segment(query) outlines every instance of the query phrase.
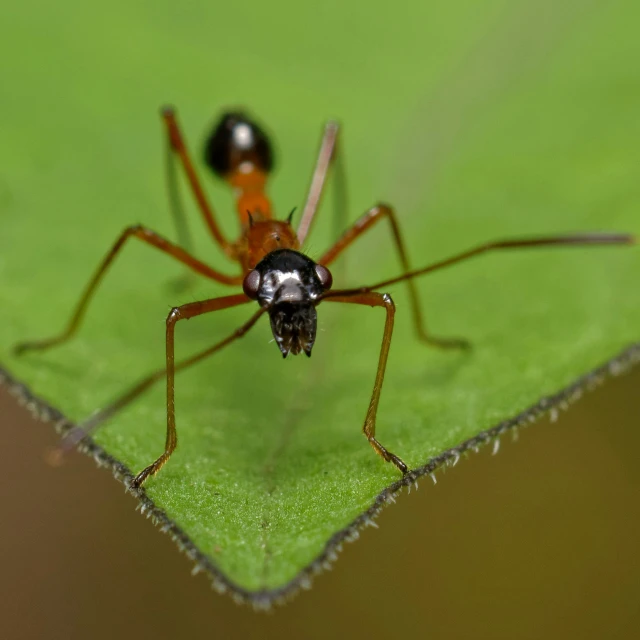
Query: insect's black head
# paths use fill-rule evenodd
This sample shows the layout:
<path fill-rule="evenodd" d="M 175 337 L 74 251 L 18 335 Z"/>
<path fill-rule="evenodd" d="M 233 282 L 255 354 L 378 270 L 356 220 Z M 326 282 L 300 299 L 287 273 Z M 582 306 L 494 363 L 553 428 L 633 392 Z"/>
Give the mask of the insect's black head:
<path fill-rule="evenodd" d="M 258 301 L 269 313 L 273 335 L 284 357 L 290 353 L 297 355 L 303 351 L 310 357 L 315 340 L 317 324 L 317 315 L 315 307 L 323 292 L 331 288 L 332 276 L 327 268 L 317 264 L 305 255 L 291 249 L 282 249 L 268 253 L 245 278 L 243 288 L 247 296 Z"/>
<path fill-rule="evenodd" d="M 205 162 L 218 176 L 222 177 L 238 169 L 242 163 L 249 163 L 265 173 L 269 173 L 273 165 L 273 154 L 270 142 L 266 133 L 253 121 L 242 112 L 224 113 L 216 127 L 206 142 L 204 152 Z"/>

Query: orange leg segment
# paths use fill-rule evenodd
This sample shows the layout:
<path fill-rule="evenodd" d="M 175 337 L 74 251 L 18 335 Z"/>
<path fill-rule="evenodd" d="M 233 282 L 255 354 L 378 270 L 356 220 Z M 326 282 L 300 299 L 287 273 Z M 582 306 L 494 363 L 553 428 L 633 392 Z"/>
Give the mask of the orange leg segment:
<path fill-rule="evenodd" d="M 135 478 L 131 485 L 135 487 L 140 487 L 148 477 L 157 473 L 166 463 L 177 446 L 177 436 L 175 418 L 175 388 L 174 381 L 176 369 L 175 360 L 175 326 L 179 320 L 187 320 L 205 314 L 237 306 L 249 302 L 249 298 L 243 294 L 234 295 L 190 303 L 172 309 L 166 320 L 166 371 L 167 393 L 167 426 L 165 450 L 154 462 L 142 470 Z M 238 335 L 243 335 L 255 322 L 260 315 L 256 314 L 243 328 L 244 330 Z M 220 344 L 219 348 L 226 345 L 238 336 L 234 334 Z"/>
<path fill-rule="evenodd" d="M 358 238 L 384 218 L 388 220 L 391 228 L 393 240 L 398 253 L 403 271 L 408 274 L 410 269 L 406 250 L 395 212 L 389 205 L 379 204 L 371 209 L 358 219 L 352 227 L 348 229 L 336 243 L 317 261 L 326 266 L 333 262 L 338 256 Z M 426 329 L 416 285 L 411 279 L 407 283 L 415 329 L 418 336 L 423 341 L 440 348 L 469 348 L 469 343 L 462 339 L 438 338 L 430 335 Z"/>
<path fill-rule="evenodd" d="M 135 237 L 144 242 L 151 245 L 184 264 L 197 273 L 221 283 L 229 285 L 239 285 L 242 281 L 242 276 L 228 276 L 213 269 L 192 256 L 188 252 L 149 229 L 138 224 L 125 229 L 105 257 L 83 293 L 65 329 L 59 334 L 50 338 L 42 340 L 22 343 L 15 346 L 14 350 L 16 354 L 31 350 L 44 350 L 65 342 L 75 334 L 83 318 L 89 303 L 102 279 L 118 253 L 129 238 Z"/>
<path fill-rule="evenodd" d="M 638 238 L 632 234 L 601 232 L 585 233 L 509 239 L 491 241 L 419 269 L 407 272 L 399 276 L 364 287 L 360 287 L 349 291 L 358 292 L 366 292 L 434 272 L 461 262 L 479 255 L 495 251 L 529 248 L 574 247 L 625 245 L 633 245 L 638 243 Z"/>
<path fill-rule="evenodd" d="M 178 124 L 175 110 L 169 106 L 162 109 L 162 117 L 166 127 L 167 136 L 171 147 L 181 160 L 186 176 L 201 213 L 210 232 L 227 256 L 234 258 L 233 245 L 225 238 L 217 222 L 214 210 L 207 200 Z M 173 176 L 169 174 L 169 180 L 170 198 L 176 219 L 183 215 L 177 200 L 177 192 L 175 181 L 172 185 Z M 177 222 L 178 226 L 183 223 Z"/>
<path fill-rule="evenodd" d="M 63 454 L 71 449 L 85 438 L 94 432 L 114 415 L 137 399 L 156 383 L 166 377 L 166 366 L 151 372 L 112 402 L 72 429 L 68 431 L 60 445 L 54 452 L 54 459 L 58 459 Z M 174 375 L 202 361 L 243 336 L 252 328 L 264 313 L 265 309 L 261 309 L 246 322 L 224 339 L 205 349 L 176 363 L 174 370 Z"/>

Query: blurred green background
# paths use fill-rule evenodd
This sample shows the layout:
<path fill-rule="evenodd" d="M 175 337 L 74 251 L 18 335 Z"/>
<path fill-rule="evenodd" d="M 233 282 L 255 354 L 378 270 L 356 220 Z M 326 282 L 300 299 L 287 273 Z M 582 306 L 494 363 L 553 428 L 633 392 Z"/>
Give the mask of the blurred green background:
<path fill-rule="evenodd" d="M 615 145 L 638 147 L 633 131 L 616 130 L 617 110 L 635 110 L 639 94 L 636 27 L 640 12 L 634 2 L 477 2 L 467 1 L 386 5 L 328 2 L 310 8 L 291 2 L 215 6 L 196 3 L 111 3 L 108 8 L 79 3 L 26 3 L 0 10 L 0 105 L 6 117 L 19 112 L 21 126 L 3 127 L 3 142 L 29 170 L 7 183 L 5 168 L 0 167 L 0 203 L 11 204 L 13 189 L 56 192 L 51 223 L 65 225 L 64 201 L 86 203 L 88 222 L 120 204 L 146 219 L 147 211 L 164 209 L 157 106 L 170 99 L 188 116 L 189 132 L 202 131 L 221 105 L 249 104 L 276 133 L 288 180 L 277 180 L 272 189 L 277 203 L 300 199 L 321 121 L 334 115 L 346 124 L 352 209 L 360 212 L 383 193 L 403 211 L 423 210 L 465 145 L 491 143 L 482 137 L 541 74 L 575 74 L 586 84 L 591 74 L 616 76 L 611 95 L 612 138 L 583 141 L 592 116 L 586 92 L 584 111 L 566 111 L 567 100 L 528 126 L 506 120 L 503 133 L 513 130 L 524 150 L 541 133 L 586 147 L 581 160 L 598 176 L 599 151 Z M 56 474 L 40 463 L 40 455 L 54 440 L 49 427 L 32 427 L 5 396 L 0 414 L 7 443 L 0 454 L 6 477 L 2 487 L 3 522 L 1 624 L 8 625 L 6 637 L 156 637 L 265 636 L 324 637 L 332 632 L 377 638 L 404 632 L 437 637 L 632 637 L 637 626 L 640 579 L 635 553 L 638 536 L 638 476 L 633 466 L 637 429 L 636 375 L 616 381 L 584 401 L 557 425 L 538 425 L 494 459 L 484 453 L 447 472 L 435 489 L 426 486 L 380 518 L 381 531 L 367 531 L 358 545 L 348 549 L 333 571 L 286 609 L 258 617 L 211 593 L 204 578 L 190 579 L 188 563 L 136 513 L 118 485 L 78 456 Z M 550 178 L 567 162 L 559 155 L 528 182 L 520 173 L 517 153 L 508 185 L 480 207 L 502 209 L 524 197 L 539 206 L 563 203 Z M 627 179 L 634 166 L 607 167 L 607 185 L 594 208 L 625 206 L 640 193 Z M 92 185 L 64 171 L 70 154 L 84 161 L 87 173 L 117 173 L 107 202 L 96 201 Z M 487 228 L 487 234 L 540 231 L 535 219 L 513 219 L 511 228 Z M 466 175 L 467 185 L 497 179 L 490 164 L 480 174 Z M 161 75 L 148 73 L 160 51 L 170 61 Z M 209 60 L 206 74 L 202 63 L 212 41 L 223 54 Z M 23 140 L 37 140 L 39 131 L 48 132 L 37 154 Z M 563 127 L 577 121 L 581 140 L 572 140 Z M 56 106 L 61 85 L 74 94 L 65 98 L 65 111 Z M 579 170 L 565 174 L 587 196 Z M 557 69 L 544 63 L 559 51 L 565 66 Z M 52 165 L 64 184 L 47 185 Z M 84 146 L 78 126 L 91 126 Z M 622 188 L 612 201 L 611 186 L 619 179 Z M 617 66 L 628 49 L 629 69 Z M 215 194 L 220 211 L 229 199 Z M 134 105 L 127 96 L 133 86 L 138 99 Z M 526 190 L 548 183 L 545 193 Z"/>

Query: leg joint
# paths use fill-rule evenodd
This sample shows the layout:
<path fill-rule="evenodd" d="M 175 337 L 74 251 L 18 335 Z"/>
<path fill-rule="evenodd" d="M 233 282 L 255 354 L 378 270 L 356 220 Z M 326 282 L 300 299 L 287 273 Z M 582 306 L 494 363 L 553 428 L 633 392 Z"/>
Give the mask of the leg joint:
<path fill-rule="evenodd" d="M 175 117 L 175 108 L 171 105 L 163 105 L 165 106 L 161 107 L 160 112 L 161 116 L 166 119 Z"/>
<path fill-rule="evenodd" d="M 129 236 L 132 235 L 136 235 L 143 231 L 146 228 L 142 226 L 144 225 L 138 224 L 134 224 L 136 225 L 131 225 L 126 228 L 123 235 Z"/>
<path fill-rule="evenodd" d="M 377 203 L 375 208 L 379 211 L 381 215 L 385 215 L 392 216 L 394 211 L 393 207 L 386 203 L 381 202 Z"/>
<path fill-rule="evenodd" d="M 174 325 L 178 322 L 177 321 L 183 318 L 180 307 L 173 307 L 167 317 L 166 322 L 167 326 Z"/>

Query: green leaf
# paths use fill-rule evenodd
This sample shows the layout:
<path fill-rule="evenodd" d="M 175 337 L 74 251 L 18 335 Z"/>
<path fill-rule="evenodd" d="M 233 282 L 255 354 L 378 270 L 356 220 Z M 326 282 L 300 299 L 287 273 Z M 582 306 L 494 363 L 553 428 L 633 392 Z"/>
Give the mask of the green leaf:
<path fill-rule="evenodd" d="M 277 136 L 280 162 L 271 193 L 282 217 L 303 199 L 323 119 L 339 116 L 344 125 L 352 220 L 381 198 L 397 206 L 414 265 L 419 266 L 496 237 L 603 229 L 638 232 L 640 99 L 635 80 L 640 44 L 635 33 L 637 4 L 625 1 L 603 7 L 581 2 L 512 5 L 443 2 L 408 7 L 405 15 L 349 14 L 341 4 L 249 3 L 251 21 L 238 20 L 235 8 L 201 2 L 185 11 L 178 5 L 149 13 L 123 2 L 110 3 L 108 14 L 84 2 L 39 8 L 38 21 L 20 4 L 3 26 L 2 42 L 20 55 L 0 73 L 7 100 L 0 104 L 3 127 L 0 184 L 0 302 L 3 310 L 0 361 L 12 377 L 72 421 L 84 419 L 146 373 L 163 365 L 165 318 L 170 306 L 230 292 L 204 280 L 178 294 L 170 283 L 184 271 L 150 248 L 130 243 L 106 280 L 76 338 L 61 348 L 15 359 L 10 345 L 60 331 L 92 270 L 124 227 L 137 221 L 172 236 L 162 176 L 163 141 L 156 109 L 169 100 L 177 105 L 191 147 L 197 149 L 216 114 L 227 105 L 246 104 Z M 238 343 L 177 378 L 178 449 L 161 473 L 146 484 L 146 504 L 197 562 L 215 574 L 217 582 L 260 604 L 293 590 L 332 553 L 359 517 L 400 487 L 398 471 L 376 456 L 360 432 L 374 377 L 384 318 L 382 310 L 325 304 L 319 307 L 320 332 L 312 358 L 281 358 L 264 320 Z M 469 355 L 438 352 L 415 341 L 404 287 L 391 288 L 399 311 L 378 418 L 378 438 L 414 468 L 430 471 L 448 449 L 487 442 L 494 433 L 476 436 L 528 410 L 570 400 L 596 378 L 572 384 L 638 340 L 640 252 L 636 247 L 531 251 L 483 257 L 418 281 L 431 329 L 439 335 L 468 337 L 475 346 Z M 123 474 L 140 470 L 163 450 L 165 413 L 163 388 L 160 384 L 97 433 L 92 451 Z M 361 285 L 399 272 L 386 228 L 355 244 L 346 261 L 345 284 Z M 242 308 L 196 319 L 177 328 L 178 355 L 193 353 L 231 333 L 252 311 Z M 191 206 L 192 227 L 198 231 L 197 255 L 230 272 Z M 209 181 L 206 186 L 229 234 L 237 233 L 229 194 Z M 331 242 L 331 217 L 328 200 L 307 249 L 315 257 Z M 632 349 L 616 362 L 620 367 L 638 358 Z M 275 30 L 264 28 L 279 16 Z"/>

